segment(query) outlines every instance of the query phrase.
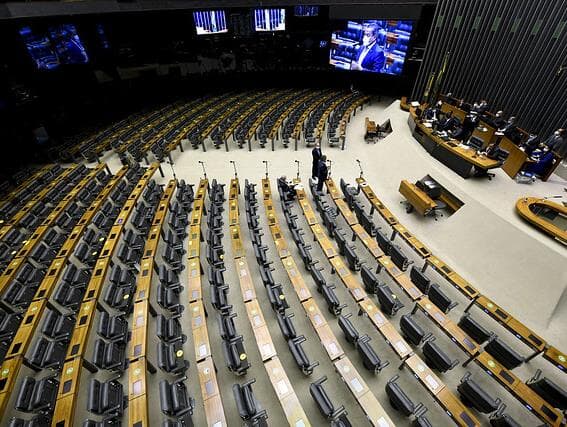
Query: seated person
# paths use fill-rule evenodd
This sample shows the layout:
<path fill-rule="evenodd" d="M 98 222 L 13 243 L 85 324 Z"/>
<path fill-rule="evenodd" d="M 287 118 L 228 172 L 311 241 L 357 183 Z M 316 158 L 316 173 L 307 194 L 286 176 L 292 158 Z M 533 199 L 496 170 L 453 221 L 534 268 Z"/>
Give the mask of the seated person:
<path fill-rule="evenodd" d="M 523 149 L 525 153 L 529 156 L 531 156 L 535 149 L 541 146 L 538 136 L 531 133 L 526 141 L 522 146 Z"/>
<path fill-rule="evenodd" d="M 466 116 L 460 129 L 452 136 L 461 142 L 467 141 L 473 133 L 479 122 L 479 116 L 474 112 L 472 112 Z"/>
<path fill-rule="evenodd" d="M 504 111 L 500 110 L 492 117 L 488 117 L 486 118 L 486 122 L 492 126 L 493 128 L 498 129 L 502 127 L 506 124 L 506 120 L 503 117 L 503 112 Z"/>
<path fill-rule="evenodd" d="M 441 113 L 442 101 L 438 101 L 435 106 L 436 107 L 431 107 L 425 110 L 423 118 L 426 120 L 436 121 L 440 119 L 441 115 Z"/>
<path fill-rule="evenodd" d="M 291 201 L 295 199 L 296 195 L 295 191 L 295 187 L 290 179 L 289 181 L 285 175 L 279 178 L 278 179 L 278 185 L 282 190 L 283 194 L 285 195 L 286 201 Z"/>
<path fill-rule="evenodd" d="M 536 163 L 528 164 L 525 169 L 524 172 L 532 173 L 540 177 L 545 176 L 553 164 L 555 158 L 555 154 L 550 150 L 548 146 L 543 145 L 541 153 Z"/>
<path fill-rule="evenodd" d="M 497 142 L 490 144 L 482 151 L 480 153 L 491 159 L 496 159 L 497 157 L 499 147 L 499 143 L 500 142 L 496 143 Z"/>
<path fill-rule="evenodd" d="M 565 143 L 567 143 L 567 129 L 561 129 L 556 130 L 553 135 L 552 135 L 545 141 L 545 145 L 549 147 L 551 151 L 560 152 Z"/>
<path fill-rule="evenodd" d="M 453 112 L 449 110 L 437 123 L 437 128 L 436 126 L 437 131 L 442 132 L 453 132 L 458 127 L 459 123 L 458 119 L 453 116 Z"/>
<path fill-rule="evenodd" d="M 470 104 L 465 102 L 464 99 L 462 99 L 458 101 L 457 107 L 460 109 L 466 112 L 471 112 L 471 106 Z"/>
<path fill-rule="evenodd" d="M 512 116 L 506 122 L 499 127 L 498 126 L 498 131 L 506 135 L 507 136 L 506 134 L 511 132 L 512 130 L 516 128 L 516 117 Z"/>
<path fill-rule="evenodd" d="M 479 103 L 474 103 L 472 110 L 472 111 L 476 111 L 479 116 L 483 116 L 488 110 L 488 104 L 486 100 L 482 99 L 481 99 Z"/>

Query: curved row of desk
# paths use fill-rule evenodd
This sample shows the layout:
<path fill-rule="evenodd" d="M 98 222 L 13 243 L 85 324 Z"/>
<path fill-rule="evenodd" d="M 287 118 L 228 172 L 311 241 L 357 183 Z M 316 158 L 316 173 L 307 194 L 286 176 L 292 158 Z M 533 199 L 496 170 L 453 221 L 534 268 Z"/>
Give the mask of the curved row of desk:
<path fill-rule="evenodd" d="M 70 233 L 56 257 L 52 262 L 38 288 L 32 302 L 26 310 L 19 328 L 15 335 L 0 369 L 0 413 L 4 413 L 16 382 L 17 377 L 24 360 L 24 356 L 32 340 L 42 315 L 75 247 L 92 219 L 116 185 L 122 178 L 126 172 L 126 168 L 123 168 L 113 176 L 90 205 Z"/>
<path fill-rule="evenodd" d="M 94 322 L 96 307 L 102 292 L 108 270 L 111 265 L 113 256 L 121 237 L 122 231 L 135 207 L 137 201 L 153 175 L 160 165 L 154 162 L 145 172 L 129 195 L 111 229 L 98 257 L 78 311 L 77 320 L 68 348 L 67 354 L 62 369 L 61 379 L 52 421 L 52 425 L 59 427 L 74 426 L 74 416 L 80 389 L 81 370 L 86 361 L 85 356 L 86 346 Z"/>
<path fill-rule="evenodd" d="M 416 304 L 414 310 L 420 309 L 428 317 L 472 360 L 491 375 L 517 399 L 539 418 L 553 426 L 561 425 L 563 415 L 546 402 L 511 371 L 505 368 L 480 347 L 453 321 L 433 304 L 413 284 L 407 275 L 398 269 L 383 253 L 377 252 L 375 247 L 366 236 L 357 233 L 362 242 L 380 265 L 379 269 L 385 271 L 393 280 Z M 393 236 L 398 235 L 425 261 L 424 268 L 431 267 L 436 271 L 470 301 L 467 312 L 474 304 L 499 323 L 516 337 L 535 351 L 531 358 L 540 354 L 564 372 L 566 368 L 565 357 L 556 348 L 547 345 L 545 341 L 507 312 L 477 290 L 467 281 L 439 258 L 435 256 L 416 238 L 407 230 L 377 197 L 363 177 L 356 179 L 360 190 L 371 204 L 371 212 L 377 211 L 393 230 Z M 327 186 L 331 198 L 338 202 L 342 199 L 333 181 L 329 179 Z"/>
<path fill-rule="evenodd" d="M 297 193 L 299 203 L 315 237 L 332 268 L 337 274 L 347 289 L 359 308 L 359 314 L 364 314 L 401 360 L 403 366 L 407 367 L 447 413 L 455 424 L 465 427 L 480 426 L 480 422 L 476 418 L 441 380 L 420 358 L 367 294 L 363 286 L 355 275 L 351 273 L 322 226 L 318 221 L 305 192 L 302 188 Z M 350 226 L 359 231 L 358 236 L 368 245 L 372 239 L 368 240 L 366 231 L 362 235 L 352 214 L 345 217 Z M 413 300 L 423 295 L 412 283 L 411 287 L 403 287 Z M 371 254 L 379 253 L 379 259 L 384 258 L 384 254 L 377 251 L 377 246 L 372 245 Z M 332 198 L 339 201 L 338 205 L 342 204 L 339 197 Z M 334 187 L 332 181 L 328 181 L 331 187 Z M 384 259 L 388 263 L 392 263 L 388 259 Z M 335 196 L 339 192 L 333 191 Z"/>
<path fill-rule="evenodd" d="M 521 217 L 525 220 L 563 244 L 567 245 L 567 231 L 564 227 L 562 228 L 558 225 L 553 223 L 549 220 L 543 218 L 537 213 L 541 211 L 545 213 L 552 212 L 554 216 L 558 216 L 562 218 L 567 218 L 567 207 L 554 202 L 550 200 L 534 198 L 535 197 L 525 197 L 518 200 L 516 204 L 516 210 Z"/>
<path fill-rule="evenodd" d="M 311 425 L 296 394 L 292 384 L 287 376 L 284 368 L 279 359 L 259 303 L 256 298 L 255 287 L 251 277 L 241 236 L 238 201 L 239 189 L 238 179 L 231 179 L 229 195 L 229 225 L 234 263 L 238 274 L 240 286 L 249 321 L 253 331 L 261 358 L 271 383 L 281 405 L 290 426 L 299 427 L 307 427 Z"/>
<path fill-rule="evenodd" d="M 273 204 L 269 179 L 265 177 L 262 181 L 263 201 L 270 231 L 283 266 L 287 273 L 293 288 L 313 328 L 340 378 L 345 384 L 366 416 L 371 425 L 382 427 L 395 425 L 389 417 L 372 391 L 344 352 L 338 340 L 332 331 L 323 313 L 312 296 L 288 247 L 287 242 L 283 236 Z"/>

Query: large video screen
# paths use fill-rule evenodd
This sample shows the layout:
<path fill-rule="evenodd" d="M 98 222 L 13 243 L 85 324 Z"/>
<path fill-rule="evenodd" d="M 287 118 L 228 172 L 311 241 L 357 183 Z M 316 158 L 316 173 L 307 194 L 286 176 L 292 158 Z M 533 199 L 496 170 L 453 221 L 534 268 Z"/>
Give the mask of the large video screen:
<path fill-rule="evenodd" d="M 83 64 L 88 62 L 89 58 L 85 48 L 77 32 L 75 25 L 69 24 L 64 24 L 55 26 L 49 28 L 49 35 L 59 60 L 63 64 Z"/>
<path fill-rule="evenodd" d="M 311 17 L 318 16 L 319 14 L 319 6 L 298 5 L 294 7 L 294 15 L 297 17 Z"/>
<path fill-rule="evenodd" d="M 193 14 L 197 35 L 206 35 L 222 33 L 227 33 L 228 31 L 227 23 L 225 13 L 223 10 L 212 10 L 210 11 L 195 11 Z"/>
<path fill-rule="evenodd" d="M 254 16 L 255 30 L 264 32 L 275 31 L 285 31 L 285 9 L 275 9 L 271 8 L 269 9 L 254 9 Z"/>
<path fill-rule="evenodd" d="M 52 46 L 51 42 L 47 36 L 42 34 L 36 34 L 32 32 L 31 28 L 26 26 L 20 29 L 20 34 L 25 44 L 26 48 L 35 64 L 38 69 L 49 70 L 57 68 L 60 64 L 59 60 Z"/>
<path fill-rule="evenodd" d="M 352 70 L 386 74 L 398 75 L 402 73 L 413 26 L 413 21 L 399 20 L 361 20 L 355 21 L 349 20 L 341 24 L 338 29 L 332 33 L 330 51 L 330 64 L 338 69 Z"/>

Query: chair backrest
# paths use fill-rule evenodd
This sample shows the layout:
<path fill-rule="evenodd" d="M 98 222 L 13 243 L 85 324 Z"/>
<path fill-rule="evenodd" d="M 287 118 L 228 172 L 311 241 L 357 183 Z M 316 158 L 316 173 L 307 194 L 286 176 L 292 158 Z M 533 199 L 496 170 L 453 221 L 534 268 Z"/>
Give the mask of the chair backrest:
<path fill-rule="evenodd" d="M 524 362 L 525 358 L 519 354 L 506 343 L 496 336 L 489 341 L 489 343 L 485 346 L 485 350 L 489 353 L 504 366 L 508 369 L 513 369 L 520 365 Z"/>
<path fill-rule="evenodd" d="M 408 314 L 401 316 L 400 321 L 400 327 L 403 334 L 406 339 L 416 346 L 420 345 L 424 338 L 425 333 L 419 324 Z"/>
<path fill-rule="evenodd" d="M 430 280 L 424 273 L 415 266 L 412 266 L 410 272 L 410 278 L 413 283 L 425 294 L 429 293 Z"/>
<path fill-rule="evenodd" d="M 461 318 L 458 324 L 465 333 L 470 336 L 473 340 L 479 344 L 483 343 L 489 339 L 492 334 L 487 330 L 475 320 L 474 320 L 469 313 L 465 313 Z"/>
<path fill-rule="evenodd" d="M 461 380 L 461 382 L 457 388 L 461 396 L 461 400 L 468 406 L 471 406 L 475 408 L 480 412 L 485 413 L 490 413 L 496 411 L 501 403 L 500 399 L 494 399 L 471 378 L 471 374 L 467 373 Z"/>

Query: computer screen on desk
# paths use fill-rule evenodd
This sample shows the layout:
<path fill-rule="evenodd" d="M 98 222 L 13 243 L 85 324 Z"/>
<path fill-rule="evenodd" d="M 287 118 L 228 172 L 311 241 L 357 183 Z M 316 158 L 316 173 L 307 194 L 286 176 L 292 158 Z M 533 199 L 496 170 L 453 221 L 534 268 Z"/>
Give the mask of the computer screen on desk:
<path fill-rule="evenodd" d="M 337 24 L 337 30 L 332 33 L 330 51 L 330 64 L 337 69 L 353 70 L 385 74 L 400 75 L 403 70 L 413 27 L 413 21 L 399 20 L 347 20 Z"/>

